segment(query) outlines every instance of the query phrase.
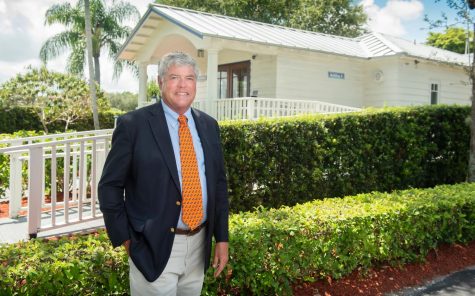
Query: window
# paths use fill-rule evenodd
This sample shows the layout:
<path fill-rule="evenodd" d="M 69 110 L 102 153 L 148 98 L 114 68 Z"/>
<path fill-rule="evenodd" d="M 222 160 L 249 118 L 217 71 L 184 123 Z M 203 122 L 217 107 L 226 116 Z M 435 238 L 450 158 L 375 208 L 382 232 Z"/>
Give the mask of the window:
<path fill-rule="evenodd" d="M 246 97 L 250 97 L 250 62 L 248 61 L 243 62 L 221 65 L 218 66 L 218 98 L 227 98 Z"/>
<path fill-rule="evenodd" d="M 431 85 L 430 100 L 432 105 L 438 104 L 439 85 L 440 84 L 434 83 L 432 83 Z"/>

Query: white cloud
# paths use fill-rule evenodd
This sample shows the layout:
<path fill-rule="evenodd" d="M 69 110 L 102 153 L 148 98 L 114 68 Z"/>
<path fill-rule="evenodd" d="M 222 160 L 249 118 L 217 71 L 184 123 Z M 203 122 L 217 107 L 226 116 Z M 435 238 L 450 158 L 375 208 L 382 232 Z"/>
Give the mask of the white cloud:
<path fill-rule="evenodd" d="M 44 26 L 44 17 L 47 9 L 54 4 L 68 3 L 75 4 L 78 0 L 0 0 L 0 70 L 0 84 L 13 77 L 17 74 L 26 72 L 26 68 L 29 64 L 35 67 L 42 65 L 39 59 L 39 54 L 41 46 L 47 39 L 65 29 L 62 25 Z M 107 91 L 123 91 L 127 90 L 131 91 L 138 92 L 138 80 L 129 71 L 125 70 L 118 81 L 112 81 L 113 66 L 113 62 L 106 58 L 107 54 L 103 54 L 101 60 L 101 72 L 102 87 Z M 48 62 L 48 69 L 60 72 L 65 72 L 67 56 L 67 51 L 66 53 Z M 141 14 L 145 12 L 149 4 L 155 0 L 125 0 L 137 7 Z M 105 0 L 110 4 L 112 0 Z M 150 72 L 153 73 L 153 66 Z"/>
<path fill-rule="evenodd" d="M 383 7 L 378 6 L 373 0 L 362 0 L 361 4 L 368 15 L 369 19 L 368 24 L 369 29 L 378 32 L 385 33 L 396 36 L 404 36 L 407 32 L 402 22 L 414 20 L 422 16 L 424 9 L 423 3 L 419 0 L 391 0 L 387 1 L 385 6 Z"/>

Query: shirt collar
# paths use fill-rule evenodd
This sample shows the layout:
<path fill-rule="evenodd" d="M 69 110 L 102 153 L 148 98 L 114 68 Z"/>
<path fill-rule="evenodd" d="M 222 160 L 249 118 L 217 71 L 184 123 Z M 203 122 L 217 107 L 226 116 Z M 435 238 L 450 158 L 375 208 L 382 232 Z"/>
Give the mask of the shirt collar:
<path fill-rule="evenodd" d="M 178 119 L 179 114 L 173 110 L 162 100 L 160 100 L 161 103 L 163 107 L 165 115 L 174 127 L 175 127 L 179 124 Z M 183 114 L 187 117 L 188 121 L 188 122 L 193 121 L 191 110 L 191 108 L 187 108 L 189 109 Z"/>

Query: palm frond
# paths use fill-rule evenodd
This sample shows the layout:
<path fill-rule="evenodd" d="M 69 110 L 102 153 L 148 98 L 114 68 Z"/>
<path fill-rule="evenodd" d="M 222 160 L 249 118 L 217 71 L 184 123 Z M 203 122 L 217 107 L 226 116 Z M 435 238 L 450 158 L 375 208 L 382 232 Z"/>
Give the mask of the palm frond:
<path fill-rule="evenodd" d="M 71 53 L 68 58 L 67 65 L 67 71 L 72 74 L 79 75 L 83 75 L 86 61 L 85 56 L 85 48 L 84 44 L 85 42 L 83 39 L 82 42 L 78 43 L 73 49 Z"/>
<path fill-rule="evenodd" d="M 140 14 L 137 8 L 133 5 L 127 2 L 121 1 L 116 1 L 114 0 L 107 14 L 110 17 L 117 23 L 120 23 L 129 20 L 136 22 L 140 19 Z"/>
<path fill-rule="evenodd" d="M 49 60 L 55 58 L 64 52 L 65 50 L 73 48 L 78 41 L 81 37 L 77 32 L 69 31 L 64 31 L 53 36 L 47 40 L 42 46 L 40 50 L 40 58 L 44 64 Z"/>
<path fill-rule="evenodd" d="M 77 8 L 72 7 L 70 3 L 65 3 L 61 4 L 55 4 L 48 9 L 45 14 L 45 25 L 51 25 L 56 23 L 64 25 L 68 27 L 72 25 L 78 13 Z"/>

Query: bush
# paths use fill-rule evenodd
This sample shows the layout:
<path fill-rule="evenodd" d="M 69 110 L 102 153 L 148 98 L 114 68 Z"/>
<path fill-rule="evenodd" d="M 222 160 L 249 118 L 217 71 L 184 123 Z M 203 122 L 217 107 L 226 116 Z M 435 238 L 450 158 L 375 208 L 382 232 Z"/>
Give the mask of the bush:
<path fill-rule="evenodd" d="M 368 268 L 383 262 L 396 264 L 422 260 L 429 250 L 441 243 L 467 242 L 475 239 L 475 183 L 441 186 L 431 189 L 413 189 L 391 193 L 372 193 L 342 198 L 319 200 L 295 206 L 268 210 L 260 206 L 256 211 L 230 215 L 230 265 L 233 274 L 226 280 L 223 276 L 216 280 L 209 269 L 203 290 L 204 295 L 214 295 L 218 290 L 224 293 L 267 295 L 281 295 L 290 293 L 291 283 L 298 281 L 308 281 L 329 276 L 336 279 L 348 274 L 357 268 Z M 112 249 L 105 232 L 101 230 L 99 234 L 61 239 L 57 241 L 36 240 L 0 246 L 0 295 L 98 295 L 125 294 L 128 290 L 128 271 L 125 251 L 121 248 Z"/>
<path fill-rule="evenodd" d="M 127 294 L 128 284 L 128 276 L 127 259 L 125 253 L 120 249 L 113 250 L 104 231 L 97 234 L 70 238 L 64 237 L 56 241 L 36 240 L 1 246 L 0 251 L 0 295 L 96 295 Z"/>
<path fill-rule="evenodd" d="M 0 107 L 0 133 L 13 133 L 22 130 L 43 131 L 42 124 L 34 107 L 11 107 L 6 108 Z M 113 109 L 99 113 L 99 117 L 101 128 L 105 129 L 114 127 L 115 117 L 123 113 L 122 111 Z M 86 118 L 79 119 L 69 125 L 69 129 L 72 130 L 81 131 L 94 130 L 94 127 L 92 113 L 85 117 Z M 48 129 L 50 133 L 60 133 L 64 132 L 65 123 L 59 122 L 54 122 L 48 125 Z"/>
<path fill-rule="evenodd" d="M 227 165 L 231 208 L 235 211 L 245 211 L 261 205 L 265 207 L 276 207 L 304 202 L 315 198 L 330 197 L 338 197 L 373 191 L 389 191 L 414 187 L 421 188 L 430 187 L 440 184 L 451 184 L 466 181 L 468 167 L 470 130 L 466 121 L 470 111 L 469 107 L 451 106 L 423 106 L 425 107 L 394 108 L 328 116 L 318 115 L 290 118 L 237 122 L 224 122 L 221 129 L 225 159 Z"/>
<path fill-rule="evenodd" d="M 231 210 L 235 212 L 250 210 L 261 205 L 265 207 L 278 207 L 282 205 L 292 205 L 323 197 L 338 197 L 373 191 L 388 191 L 413 187 L 420 188 L 430 187 L 440 184 L 451 184 L 465 181 L 468 167 L 470 128 L 465 122 L 470 112 L 469 107 L 446 106 L 425 106 L 406 108 L 394 108 L 328 116 L 322 115 L 252 121 L 223 122 L 221 130 L 224 152 L 228 175 Z M 100 115 L 102 128 L 114 127 L 114 117 L 121 111 L 111 111 Z M 93 129 L 92 116 L 70 126 L 77 131 Z"/>
<path fill-rule="evenodd" d="M 0 133 L 13 133 L 20 130 L 31 130 L 42 131 L 43 129 L 41 122 L 37 114 L 33 108 L 23 107 L 14 107 L 6 109 L 0 109 Z"/>
<path fill-rule="evenodd" d="M 256 212 L 247 212 L 231 216 L 230 223 L 230 262 L 234 274 L 229 281 L 221 280 L 214 283 L 209 275 L 206 289 L 210 294 L 219 287 L 226 291 L 238 290 L 257 295 L 279 295 L 290 293 L 290 283 L 298 281 L 310 281 L 314 278 L 325 278 L 329 276 L 337 280 L 358 268 L 366 269 L 387 262 L 394 265 L 423 260 L 429 250 L 442 243 L 468 242 L 475 239 L 475 183 L 439 186 L 432 189 L 413 189 L 388 193 L 375 192 L 342 198 L 319 200 L 291 207 L 267 210 L 261 206 Z"/>

